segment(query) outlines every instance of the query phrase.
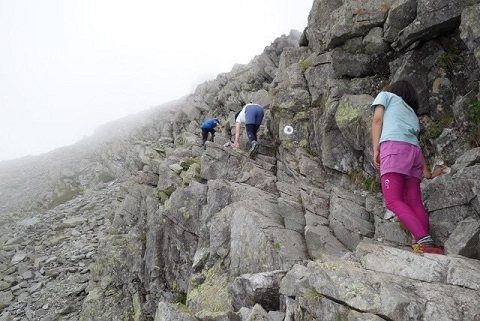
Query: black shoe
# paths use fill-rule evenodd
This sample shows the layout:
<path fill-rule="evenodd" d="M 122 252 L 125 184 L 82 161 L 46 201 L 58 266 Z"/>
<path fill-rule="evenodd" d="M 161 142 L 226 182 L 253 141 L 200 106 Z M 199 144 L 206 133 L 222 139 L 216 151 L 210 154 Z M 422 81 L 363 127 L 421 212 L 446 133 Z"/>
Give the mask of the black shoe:
<path fill-rule="evenodd" d="M 254 159 L 257 154 L 259 148 L 259 144 L 255 141 L 253 141 L 252 144 L 252 146 L 250 150 L 249 149 L 249 154 L 250 158 Z"/>

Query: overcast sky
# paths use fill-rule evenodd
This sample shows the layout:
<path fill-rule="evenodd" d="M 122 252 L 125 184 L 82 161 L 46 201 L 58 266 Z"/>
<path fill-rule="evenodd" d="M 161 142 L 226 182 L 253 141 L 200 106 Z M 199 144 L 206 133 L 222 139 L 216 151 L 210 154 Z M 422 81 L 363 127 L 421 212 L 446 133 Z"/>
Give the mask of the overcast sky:
<path fill-rule="evenodd" d="M 294 29 L 302 31 L 306 24 L 313 0 L 85 0 L 0 0 L 0 161 L 30 155 L 37 155 L 56 148 L 72 144 L 86 136 L 91 135 L 96 127 L 109 121 L 159 105 L 191 93 L 198 83 L 215 77 L 218 73 L 230 71 L 235 63 L 246 64 L 278 37 Z"/>

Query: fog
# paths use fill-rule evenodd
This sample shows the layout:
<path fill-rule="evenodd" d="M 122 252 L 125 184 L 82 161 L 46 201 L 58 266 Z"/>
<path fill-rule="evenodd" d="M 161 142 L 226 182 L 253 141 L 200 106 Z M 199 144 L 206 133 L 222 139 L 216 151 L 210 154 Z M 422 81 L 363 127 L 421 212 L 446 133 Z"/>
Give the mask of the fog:
<path fill-rule="evenodd" d="M 0 161 L 44 153 L 56 148 L 72 144 L 86 136 L 93 134 L 94 129 L 102 124 L 184 96 L 192 92 L 196 85 L 232 68 L 235 63 L 247 64 L 276 38 L 294 29 L 303 31 L 314 0 L 186 0 L 182 1 L 144 0 L 127 1 L 117 0 L 0 0 Z"/>

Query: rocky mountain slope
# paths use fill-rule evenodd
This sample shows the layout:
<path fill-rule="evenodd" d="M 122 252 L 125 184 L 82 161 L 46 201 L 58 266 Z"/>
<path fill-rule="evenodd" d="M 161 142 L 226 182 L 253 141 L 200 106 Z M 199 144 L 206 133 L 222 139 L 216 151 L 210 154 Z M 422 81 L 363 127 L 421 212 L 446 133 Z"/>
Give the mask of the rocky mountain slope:
<path fill-rule="evenodd" d="M 480 109 L 479 92 L 480 0 L 448 0 L 315 0 L 309 16 L 307 30 L 279 37 L 247 65 L 235 65 L 231 71 L 199 86 L 193 94 L 170 103 L 106 125 L 80 143 L 39 156 L 0 163 L 0 321 L 23 320 L 224 320 L 241 321 L 371 320 L 480 320 Z M 448 173 L 422 183 L 423 198 L 430 213 L 432 236 L 445 245 L 447 256 L 411 253 L 411 236 L 384 206 L 378 184 L 378 174 L 371 164 L 370 121 L 369 106 L 377 92 L 391 81 L 406 78 L 416 85 L 421 99 L 422 144 L 430 166 L 444 164 Z M 267 111 L 261 131 L 259 155 L 253 160 L 248 157 L 246 135 L 242 133 L 242 151 L 232 150 L 228 132 L 221 133 L 203 149 L 200 145 L 199 125 L 204 119 L 216 116 L 233 125 L 233 113 L 250 100 L 265 106 Z M 283 132 L 285 125 L 294 127 L 291 136 Z"/>

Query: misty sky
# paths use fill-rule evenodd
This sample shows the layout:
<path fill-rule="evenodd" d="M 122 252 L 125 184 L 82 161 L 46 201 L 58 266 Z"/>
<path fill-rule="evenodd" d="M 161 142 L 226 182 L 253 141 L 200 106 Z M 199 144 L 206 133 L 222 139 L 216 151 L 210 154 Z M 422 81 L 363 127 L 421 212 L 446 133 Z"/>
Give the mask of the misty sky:
<path fill-rule="evenodd" d="M 235 63 L 247 64 L 276 38 L 294 29 L 302 31 L 306 25 L 313 0 L 135 0 L 0 0 L 0 161 L 47 152 L 58 147 L 72 144 L 86 136 L 91 135 L 96 127 L 109 121 L 159 105 L 191 93 L 198 83 L 214 78 L 218 73 L 230 71 Z"/>

